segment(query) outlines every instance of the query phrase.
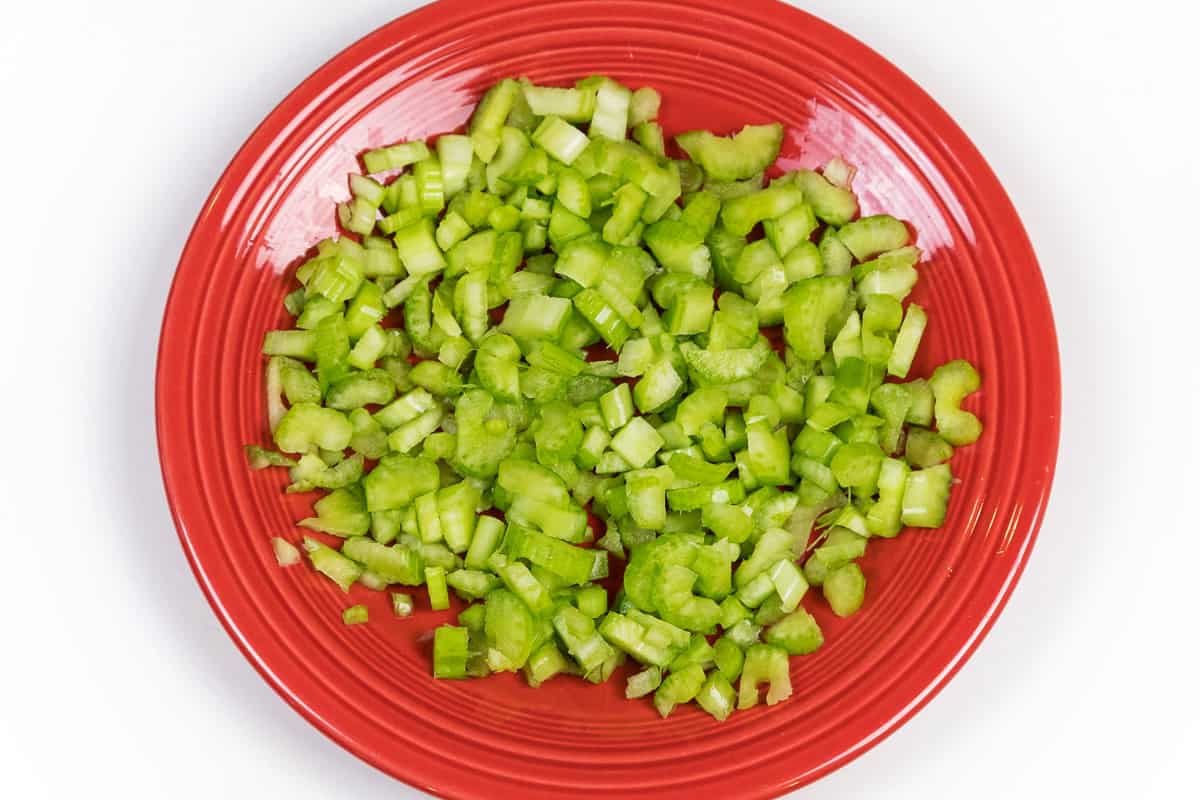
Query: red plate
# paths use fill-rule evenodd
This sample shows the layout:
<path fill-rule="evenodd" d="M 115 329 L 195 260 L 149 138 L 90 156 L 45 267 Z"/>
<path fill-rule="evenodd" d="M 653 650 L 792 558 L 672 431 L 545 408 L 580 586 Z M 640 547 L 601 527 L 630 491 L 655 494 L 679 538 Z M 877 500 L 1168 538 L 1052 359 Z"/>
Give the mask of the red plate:
<path fill-rule="evenodd" d="M 248 659 L 292 706 L 342 746 L 395 777 L 442 796 L 480 798 L 625 797 L 769 797 L 810 782 L 866 750 L 911 717 L 958 670 L 997 617 L 1028 557 L 1050 488 L 1058 439 L 1060 395 L 1055 330 L 1042 278 L 1022 225 L 996 178 L 960 129 L 919 87 L 867 47 L 814 17 L 769 0 L 618 1 L 584 0 L 442 1 L 385 26 L 340 54 L 292 93 L 253 134 L 212 191 L 182 256 L 165 313 L 157 375 L 158 436 L 166 489 L 183 545 L 212 607 Z M 927 256 L 916 296 L 932 317 L 916 373 L 960 356 L 978 365 L 985 387 L 968 405 L 985 420 L 985 436 L 953 459 L 958 484 L 945 528 L 874 543 L 863 565 L 870 585 L 864 610 L 848 621 L 834 619 L 818 596 L 808 599 L 828 638 L 818 655 L 792 659 L 793 700 L 736 714 L 722 725 L 690 707 L 661 722 L 648 702 L 623 701 L 621 680 L 597 688 L 564 678 L 532 691 L 512 674 L 473 682 L 433 682 L 426 633 L 452 614 L 424 611 L 405 621 L 390 616 L 386 595 L 355 588 L 348 598 L 305 566 L 281 571 L 273 561 L 270 536 L 300 537 L 293 523 L 307 514 L 311 497 L 284 496 L 282 471 L 249 472 L 240 453 L 243 443 L 267 441 L 259 348 L 265 330 L 288 324 L 281 303 L 298 256 L 335 229 L 333 203 L 347 196 L 345 176 L 365 148 L 449 130 L 463 123 L 482 89 L 502 76 L 524 74 L 539 82 L 563 82 L 595 72 L 660 90 L 667 133 L 696 126 L 729 131 L 744 123 L 782 120 L 787 126 L 782 164 L 814 166 L 836 153 L 861 167 L 856 184 L 865 213 L 886 210 L 913 222 Z M 370 606 L 372 624 L 345 628 L 339 611 L 357 601 Z"/>

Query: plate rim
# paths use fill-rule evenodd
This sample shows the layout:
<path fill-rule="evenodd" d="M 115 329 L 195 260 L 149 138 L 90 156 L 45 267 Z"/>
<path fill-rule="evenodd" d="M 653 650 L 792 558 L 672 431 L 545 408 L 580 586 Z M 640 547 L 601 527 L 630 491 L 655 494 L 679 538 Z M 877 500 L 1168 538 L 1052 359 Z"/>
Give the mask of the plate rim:
<path fill-rule="evenodd" d="M 236 184 L 234 173 L 248 159 L 253 160 L 257 142 L 273 125 L 284 124 L 307 104 L 304 99 L 335 80 L 345 62 L 357 62 L 377 51 L 375 44 L 439 14 L 478 7 L 472 0 L 436 0 L 383 23 L 335 53 L 288 92 L 245 137 L 207 195 L 185 241 L 174 270 L 159 330 L 155 368 L 155 420 L 156 448 L 164 490 L 174 527 L 190 568 L 206 600 L 227 635 L 268 686 L 313 727 L 368 766 L 421 791 L 437 792 L 440 797 L 460 797 L 439 787 L 438 776 L 426 775 L 374 759 L 370 748 L 338 730 L 294 695 L 284 678 L 275 674 L 244 637 L 224 607 L 196 552 L 180 509 L 179 494 L 164 454 L 168 434 L 165 414 L 164 346 L 175 309 L 180 305 L 180 277 L 206 221 L 206 213 L 221 193 Z M 1004 584 L 966 642 L 932 680 L 886 723 L 826 762 L 770 789 L 769 796 L 777 796 L 818 780 L 876 747 L 928 705 L 970 660 L 1007 606 L 1036 546 L 1052 492 L 1061 444 L 1062 387 L 1061 355 L 1052 304 L 1042 267 L 1020 214 L 990 164 L 954 118 L 924 88 L 882 54 L 843 29 L 806 10 L 777 0 L 741 0 L 739 6 L 747 19 L 759 14 L 791 15 L 786 24 L 813 24 L 842 40 L 859 54 L 874 58 L 889 80 L 901 84 L 906 95 L 917 97 L 939 116 L 938 127 L 953 134 L 956 141 L 946 149 L 973 161 L 972 178 L 982 176 L 990 182 L 1004 213 L 1010 214 L 1021 239 L 1016 244 L 1027 253 L 1038 281 L 1023 291 L 1036 291 L 1045 306 L 1050 341 L 1041 343 L 1053 357 L 1053 375 L 1044 402 L 1052 412 L 1049 423 L 1048 464 L 1037 506 L 1028 522 L 1024 546 L 1005 577 Z M 496 0 L 495 6 L 509 9 L 538 4 L 540 0 Z M 640 0 L 648 5 L 689 7 L 687 0 Z"/>

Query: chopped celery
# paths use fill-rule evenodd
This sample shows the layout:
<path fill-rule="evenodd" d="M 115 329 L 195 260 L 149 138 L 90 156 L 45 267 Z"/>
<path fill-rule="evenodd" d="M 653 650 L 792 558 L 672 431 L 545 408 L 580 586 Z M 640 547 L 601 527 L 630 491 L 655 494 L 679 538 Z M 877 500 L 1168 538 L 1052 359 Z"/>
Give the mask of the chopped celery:
<path fill-rule="evenodd" d="M 469 655 L 468 630 L 463 627 L 444 625 L 436 629 L 434 637 L 433 664 L 433 677 L 441 679 L 453 679 L 466 677 L 466 668 Z"/>
<path fill-rule="evenodd" d="M 646 696 L 658 689 L 662 681 L 662 672 L 658 667 L 652 666 L 644 670 L 630 675 L 626 682 L 625 697 L 629 699 L 634 699 Z"/>
<path fill-rule="evenodd" d="M 978 439 L 982 431 L 981 423 L 975 415 L 959 407 L 965 396 L 977 391 L 980 385 L 980 378 L 975 369 L 966 361 L 956 360 L 936 368 L 929 381 L 934 397 L 934 411 L 939 433 L 950 445 L 959 446 L 970 444 Z"/>
<path fill-rule="evenodd" d="M 299 550 L 294 545 L 279 537 L 272 538 L 272 545 L 277 564 L 281 567 L 288 567 L 300 562 L 301 559 Z"/>
<path fill-rule="evenodd" d="M 841 617 L 849 616 L 857 612 L 863 603 L 866 584 L 861 568 L 855 563 L 851 562 L 836 569 L 826 576 L 822 586 L 822 590 L 834 613 Z"/>
<path fill-rule="evenodd" d="M 757 705 L 759 701 L 759 684 L 765 682 L 770 684 L 766 699 L 767 705 L 773 705 L 789 697 L 793 693 L 788 668 L 788 653 L 785 649 L 765 644 L 753 644 L 747 650 L 740 678 L 737 708 L 744 709 Z"/>
<path fill-rule="evenodd" d="M 375 148 L 362 155 L 366 174 L 348 177 L 352 196 L 335 210 L 346 235 L 320 241 L 284 301 L 293 327 L 265 335 L 267 423 L 276 449 L 245 447 L 251 468 L 287 467 L 287 492 L 324 491 L 300 526 L 341 538 L 340 550 L 305 537 L 308 560 L 343 590 L 426 585 L 432 609 L 450 608 L 449 589 L 468 604 L 455 625 L 438 627 L 433 638 L 433 676 L 454 679 L 518 671 L 535 687 L 561 673 L 603 683 L 627 656 L 647 666 L 625 685 L 628 698 L 650 696 L 661 716 L 692 700 L 717 721 L 758 702 L 759 684 L 769 683 L 768 705 L 789 696 L 788 658 L 821 648 L 824 633 L 801 603 L 810 585 L 818 586 L 836 615 L 849 616 L 863 604 L 866 580 L 858 564 L 869 539 L 944 523 L 953 481 L 948 459 L 982 434 L 981 422 L 961 404 L 981 386 L 976 368 L 961 359 L 909 380 L 928 321 L 926 309 L 906 302 L 922 255 L 907 224 L 887 214 L 860 216 L 853 167 L 834 157 L 819 171 L 799 168 L 767 181 L 784 136 L 779 124 L 747 126 L 731 137 L 695 130 L 674 137 L 687 158 L 667 159 L 658 92 L 593 75 L 568 88 L 538 86 L 525 78 L 503 79 L 484 94 L 463 133 Z M 271 547 L 281 567 L 302 560 L 296 547 L 276 536 Z M 610 554 L 626 561 L 621 592 L 609 598 Z M 390 593 L 395 616 L 413 615 L 412 595 Z M 366 605 L 344 610 L 346 624 L 366 622 Z"/>

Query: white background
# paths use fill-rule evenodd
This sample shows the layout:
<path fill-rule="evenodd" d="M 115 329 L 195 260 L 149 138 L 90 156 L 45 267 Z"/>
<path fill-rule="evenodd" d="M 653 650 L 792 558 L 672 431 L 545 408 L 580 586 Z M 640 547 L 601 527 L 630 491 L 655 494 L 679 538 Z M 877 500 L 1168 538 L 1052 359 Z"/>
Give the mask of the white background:
<path fill-rule="evenodd" d="M 120 792 L 125 798 L 406 798 L 419 796 L 338 749 L 278 699 L 231 645 L 200 594 L 180 551 L 162 493 L 153 433 L 152 377 L 161 312 L 176 259 L 206 194 L 243 139 L 279 99 L 336 51 L 415 4 L 393 0 L 208 0 L 200 2 L 6 3 L 0 14 L 0 176 L 2 330 L 0 532 L 5 544 L 0 592 L 5 617 L 0 659 L 0 794 L 14 798 L 63 798 Z M 805 798 L 1195 797 L 1193 766 L 1200 739 L 1196 607 L 1198 348 L 1200 159 L 1195 12 L 1182 3 L 1003 2 L 814 0 L 807 8 L 869 43 L 904 69 L 946 107 L 983 151 L 1020 210 L 1043 265 L 1057 318 L 1065 386 L 1061 454 L 1049 513 L 1026 573 L 990 637 L 948 688 L 899 732 L 857 761 L 798 794 Z"/>

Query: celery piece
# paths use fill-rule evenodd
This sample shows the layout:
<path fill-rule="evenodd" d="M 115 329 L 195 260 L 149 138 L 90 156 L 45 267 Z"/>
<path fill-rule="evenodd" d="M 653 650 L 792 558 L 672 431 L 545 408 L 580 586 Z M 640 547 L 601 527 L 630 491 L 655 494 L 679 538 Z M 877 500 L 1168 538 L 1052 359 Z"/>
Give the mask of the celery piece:
<path fill-rule="evenodd" d="M 368 622 L 368 610 L 365 605 L 359 604 L 345 609 L 342 614 L 343 624 L 348 625 L 364 624 Z"/>
<path fill-rule="evenodd" d="M 424 569 L 424 577 L 430 600 L 431 608 L 435 610 L 444 610 L 449 608 L 449 601 L 445 567 L 426 565 Z"/>
<path fill-rule="evenodd" d="M 640 662 L 648 665 L 663 668 L 672 663 L 675 650 L 664 643 L 652 641 L 648 631 L 642 624 L 617 612 L 610 612 L 605 615 L 598 628 L 599 632 L 607 642 L 625 652 Z"/>
<path fill-rule="evenodd" d="M 647 465 L 665 443 L 660 434 L 642 417 L 635 417 L 630 420 L 614 435 L 610 447 L 635 469 Z"/>
<path fill-rule="evenodd" d="M 289 567 L 297 563 L 301 560 L 299 551 L 294 545 L 279 537 L 272 537 L 272 544 L 273 551 L 277 564 L 281 567 Z"/>
<path fill-rule="evenodd" d="M 553 617 L 554 628 L 572 656 L 585 672 L 591 672 L 616 655 L 616 651 L 612 647 L 597 631 L 592 620 L 570 605 L 559 607 Z"/>
<path fill-rule="evenodd" d="M 734 710 L 735 691 L 727 678 L 721 672 L 715 672 L 709 675 L 695 698 L 698 705 L 719 721 L 725 721 Z"/>
<path fill-rule="evenodd" d="M 662 684 L 662 672 L 660 668 L 652 666 L 642 671 L 629 675 L 624 695 L 628 699 L 640 698 L 653 692 Z"/>
<path fill-rule="evenodd" d="M 773 705 L 789 697 L 793 693 L 788 668 L 788 654 L 784 649 L 767 644 L 753 644 L 747 651 L 740 680 L 737 708 L 743 709 L 755 706 L 759 701 L 758 685 L 765 682 L 769 684 L 766 700 L 768 705 Z"/>
<path fill-rule="evenodd" d="M 309 537 L 305 537 L 303 541 L 304 547 L 314 568 L 335 582 L 344 592 L 348 592 L 353 583 L 360 577 L 363 571 L 362 567 L 342 554 Z"/>
<path fill-rule="evenodd" d="M 489 516 L 481 516 L 476 519 L 472 537 L 464 559 L 466 568 L 481 569 L 485 567 L 488 559 L 496 550 L 499 546 L 505 529 L 504 523 L 498 518 Z"/>
<path fill-rule="evenodd" d="M 634 388 L 633 397 L 640 412 L 644 414 L 653 413 L 668 405 L 683 388 L 684 381 L 670 361 L 664 360 L 656 363 L 645 372 Z"/>
<path fill-rule="evenodd" d="M 907 477 L 903 493 L 901 519 L 902 524 L 907 526 L 936 528 L 942 525 L 946 513 L 952 477 L 949 466 L 944 463 L 929 468 L 913 471 Z"/>
<path fill-rule="evenodd" d="M 428 158 L 430 154 L 428 149 L 424 142 L 417 141 L 401 143 L 369 151 L 363 154 L 363 162 L 368 173 L 378 173 L 396 169 L 400 169 Z"/>
<path fill-rule="evenodd" d="M 907 226 L 899 220 L 889 215 L 883 214 L 859 218 L 846 224 L 838 230 L 837 236 L 859 262 L 866 261 L 882 252 L 898 249 L 906 245 L 909 239 L 909 232 Z"/>
<path fill-rule="evenodd" d="M 415 586 L 422 584 L 424 563 L 421 555 L 418 551 L 399 545 L 387 546 L 363 537 L 356 537 L 347 540 L 342 549 L 342 554 L 360 564 L 366 569 L 380 577 L 388 583 Z"/>
<path fill-rule="evenodd" d="M 717 181 L 735 181 L 749 178 L 773 163 L 778 155 L 782 140 L 783 128 L 778 124 L 765 125 L 747 125 L 732 138 L 718 137 L 706 131 L 696 131 L 680 134 L 675 140 L 686 153 L 702 167 L 710 179 Z"/>
<path fill-rule="evenodd" d="M 454 134 L 445 134 L 438 137 L 435 146 L 442 173 L 443 192 L 447 198 L 452 198 L 464 189 L 474 155 L 470 137 Z"/>
<path fill-rule="evenodd" d="M 391 594 L 392 606 L 394 615 L 398 617 L 407 617 L 412 615 L 414 610 L 414 602 L 411 595 L 397 592 Z"/>
<path fill-rule="evenodd" d="M 532 564 L 542 567 L 576 585 L 582 585 L 589 582 L 594 563 L 593 552 L 532 529 L 510 523 L 504 542 L 504 548 L 510 558 L 527 560 Z"/>
<path fill-rule="evenodd" d="M 934 411 L 939 433 L 950 445 L 959 446 L 970 444 L 978 439 L 982 431 L 982 425 L 975 415 L 958 407 L 966 396 L 978 390 L 981 381 L 977 372 L 967 361 L 956 360 L 938 367 L 928 381 L 934 396 Z"/>
<path fill-rule="evenodd" d="M 466 670 L 469 653 L 469 637 L 467 628 L 444 625 L 435 629 L 433 653 L 433 677 L 439 679 L 459 679 L 467 677 Z"/>
<path fill-rule="evenodd" d="M 620 384 L 599 398 L 600 408 L 607 428 L 611 432 L 623 427 L 633 418 L 633 403 L 632 394 L 627 384 Z"/>
<path fill-rule="evenodd" d="M 921 469 L 934 466 L 950 459 L 953 454 L 953 447 L 937 433 L 918 427 L 910 427 L 907 432 L 904 455 L 906 461 L 912 466 Z"/>
<path fill-rule="evenodd" d="M 888 374 L 900 378 L 906 377 L 910 368 L 927 324 L 927 317 L 923 308 L 915 303 L 908 307 L 896 336 L 887 364 Z"/>
<path fill-rule="evenodd" d="M 863 603 L 865 593 L 866 581 L 861 569 L 857 564 L 851 562 L 832 571 L 826 576 L 822 586 L 822 590 L 834 613 L 841 617 L 847 617 L 857 612 Z"/>
<path fill-rule="evenodd" d="M 883 537 L 894 537 L 900 533 L 904 494 L 910 472 L 908 465 L 896 459 L 887 458 L 882 462 L 878 483 L 879 496 L 868 512 L 866 518 L 866 525 L 872 535 Z"/>
<path fill-rule="evenodd" d="M 336 489 L 316 502 L 313 507 L 317 513 L 316 517 L 301 520 L 298 524 L 303 527 L 341 537 L 362 536 L 367 533 L 370 523 L 370 518 L 364 506 L 360 490 L 356 487 Z"/>
<path fill-rule="evenodd" d="M 654 704 L 661 717 L 667 717 L 677 705 L 688 702 L 695 698 L 704 686 L 705 678 L 704 670 L 698 665 L 692 664 L 677 672 L 673 672 L 665 678 L 655 693 Z"/>
<path fill-rule="evenodd" d="M 366 497 L 367 510 L 376 511 L 405 507 L 422 494 L 436 490 L 439 486 L 440 478 L 436 463 L 424 458 L 393 454 L 383 458 L 375 468 L 362 479 Z"/>
<path fill-rule="evenodd" d="M 824 639 L 822 632 L 813 616 L 803 609 L 798 609 L 766 629 L 765 638 L 767 643 L 784 649 L 791 655 L 804 655 L 814 652 L 822 646 Z"/>
<path fill-rule="evenodd" d="M 595 92 L 574 88 L 566 88 L 535 86 L 522 80 L 522 87 L 525 99 L 534 115 L 543 116 L 557 115 L 569 122 L 586 122 L 591 118 L 595 103 Z"/>

